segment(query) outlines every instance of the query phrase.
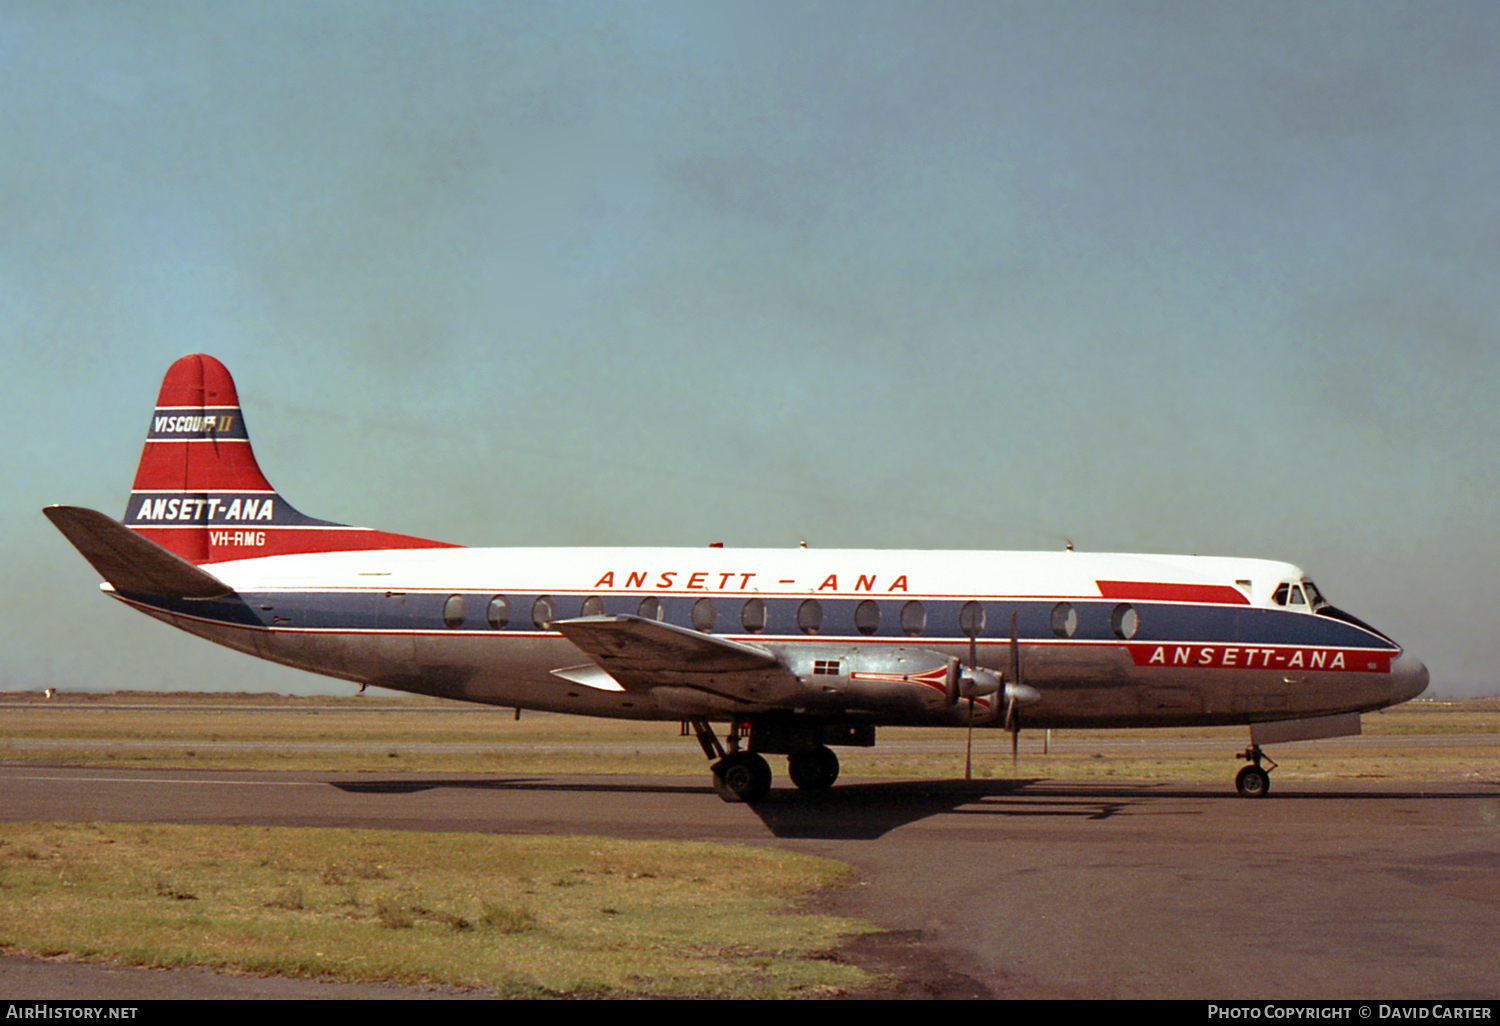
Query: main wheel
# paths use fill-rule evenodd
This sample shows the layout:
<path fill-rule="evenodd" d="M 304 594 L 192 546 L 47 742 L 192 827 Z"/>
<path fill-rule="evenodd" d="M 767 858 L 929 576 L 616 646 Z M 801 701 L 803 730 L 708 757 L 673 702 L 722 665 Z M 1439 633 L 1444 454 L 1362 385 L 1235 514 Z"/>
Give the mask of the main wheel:
<path fill-rule="evenodd" d="M 1257 798 L 1264 797 L 1269 789 L 1269 776 L 1265 771 L 1254 765 L 1242 768 L 1236 778 L 1236 787 L 1239 794 L 1244 797 Z"/>
<path fill-rule="evenodd" d="M 839 774 L 839 762 L 835 753 L 828 747 L 822 746 L 816 749 L 791 754 L 788 758 L 788 767 L 790 779 L 798 788 L 812 790 L 823 790 L 832 786 Z"/>
<path fill-rule="evenodd" d="M 772 776 L 769 765 L 763 757 L 754 753 L 739 752 L 728 755 L 713 766 L 712 771 L 715 789 L 722 799 L 728 802 L 754 803 L 764 798 L 771 788 Z"/>

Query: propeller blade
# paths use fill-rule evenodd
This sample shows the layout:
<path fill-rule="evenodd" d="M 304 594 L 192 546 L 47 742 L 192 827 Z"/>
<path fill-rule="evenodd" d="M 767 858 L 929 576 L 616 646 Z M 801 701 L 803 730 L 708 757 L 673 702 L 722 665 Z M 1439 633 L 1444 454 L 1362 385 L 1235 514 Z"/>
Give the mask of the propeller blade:
<path fill-rule="evenodd" d="M 1021 656 L 1019 648 L 1017 624 L 1018 611 L 1013 611 L 1011 619 L 1011 634 L 1010 638 L 1012 687 L 1008 688 L 1004 727 L 1011 733 L 1013 770 L 1018 766 L 1018 741 L 1020 725 L 1017 710 L 1017 698 L 1023 685 Z"/>
<path fill-rule="evenodd" d="M 977 645 L 978 619 L 977 615 L 971 615 L 967 627 L 970 639 L 969 654 L 969 668 L 971 681 L 977 683 Z M 972 746 L 974 719 L 974 698 L 972 693 L 968 700 L 968 718 L 966 748 L 965 781 L 971 780 Z"/>
<path fill-rule="evenodd" d="M 966 746 L 965 778 L 966 782 L 972 779 L 971 767 L 972 757 L 972 742 L 974 718 L 974 698 L 970 697 L 968 701 L 969 708 L 968 713 L 968 732 Z"/>
<path fill-rule="evenodd" d="M 1020 684 L 1020 659 L 1017 629 L 1017 612 L 1013 611 L 1011 619 L 1010 644 L 1011 670 L 1011 681 L 1016 684 Z"/>

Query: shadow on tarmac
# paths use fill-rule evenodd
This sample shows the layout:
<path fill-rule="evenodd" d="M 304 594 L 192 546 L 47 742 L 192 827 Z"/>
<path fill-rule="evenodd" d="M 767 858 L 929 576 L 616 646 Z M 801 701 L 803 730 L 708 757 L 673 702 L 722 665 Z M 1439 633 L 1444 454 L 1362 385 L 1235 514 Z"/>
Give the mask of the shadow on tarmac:
<path fill-rule="evenodd" d="M 748 807 L 775 837 L 814 839 L 874 839 L 904 825 L 942 814 L 1005 817 L 1060 817 L 1095 823 L 1165 799 L 1182 799 L 1249 802 L 1230 789 L 1188 788 L 1170 783 L 1051 782 L 1039 779 L 967 781 L 955 780 L 850 783 L 819 792 L 777 787 L 763 800 Z M 718 799 L 712 787 L 688 783 L 619 782 L 531 776 L 481 779 L 448 778 L 335 781 L 331 785 L 350 794 L 407 794 L 439 789 L 545 792 L 604 795 L 679 795 Z M 1350 790 L 1324 786 L 1314 790 L 1290 788 L 1277 791 L 1263 801 L 1314 801 L 1423 800 L 1433 798 L 1495 800 L 1494 792 Z M 1151 814 L 1200 815 L 1192 808 L 1157 809 Z"/>

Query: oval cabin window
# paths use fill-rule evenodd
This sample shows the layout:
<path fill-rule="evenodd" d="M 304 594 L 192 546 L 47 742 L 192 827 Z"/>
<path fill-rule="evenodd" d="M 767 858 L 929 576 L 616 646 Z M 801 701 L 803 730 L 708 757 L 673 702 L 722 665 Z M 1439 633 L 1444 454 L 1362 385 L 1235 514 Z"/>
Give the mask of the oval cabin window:
<path fill-rule="evenodd" d="M 814 599 L 803 600 L 797 611 L 797 625 L 804 634 L 816 634 L 821 628 L 823 621 L 823 612 L 820 603 Z"/>
<path fill-rule="evenodd" d="M 959 611 L 959 627 L 963 637 L 978 638 L 984 631 L 986 623 L 986 617 L 984 607 L 980 603 L 972 601 L 964 604 Z"/>
<path fill-rule="evenodd" d="M 507 626 L 510 613 L 508 601 L 505 597 L 496 595 L 492 598 L 487 608 L 487 619 L 491 627 L 497 629 L 502 629 Z"/>
<path fill-rule="evenodd" d="M 555 614 L 552 600 L 547 596 L 540 596 L 535 601 L 532 608 L 532 620 L 535 627 L 544 630 L 549 629 Z"/>
<path fill-rule="evenodd" d="M 466 606 L 464 596 L 456 594 L 451 596 L 445 601 L 442 612 L 442 618 L 445 625 L 449 628 L 456 628 L 462 626 L 466 618 Z"/>
<path fill-rule="evenodd" d="M 1078 624 L 1078 615 L 1076 610 L 1070 603 L 1060 602 L 1053 609 L 1051 615 L 1051 629 L 1058 638 L 1070 638 L 1075 635 Z"/>
<path fill-rule="evenodd" d="M 903 632 L 910 636 L 919 636 L 925 628 L 926 622 L 926 615 L 925 608 L 921 602 L 913 600 L 908 602 L 901 608 L 900 621 Z"/>
<path fill-rule="evenodd" d="M 741 613 L 741 622 L 744 629 L 751 633 L 760 633 L 765 629 L 767 622 L 767 613 L 765 603 L 756 597 L 744 602 Z"/>
<path fill-rule="evenodd" d="M 691 622 L 694 629 L 703 632 L 708 632 L 713 629 L 716 619 L 716 608 L 712 599 L 705 597 L 697 600 L 692 608 L 691 615 Z"/>

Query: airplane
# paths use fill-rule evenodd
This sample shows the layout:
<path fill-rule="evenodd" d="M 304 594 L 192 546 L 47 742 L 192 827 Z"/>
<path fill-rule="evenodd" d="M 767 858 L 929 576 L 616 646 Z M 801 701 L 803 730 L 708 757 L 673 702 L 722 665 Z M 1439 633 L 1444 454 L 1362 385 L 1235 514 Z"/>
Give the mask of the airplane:
<path fill-rule="evenodd" d="M 760 802 L 773 786 L 767 755 L 785 755 L 792 784 L 814 791 L 832 787 L 840 771 L 835 746 L 873 746 L 881 726 L 969 727 L 1005 729 L 1015 748 L 1020 729 L 1248 725 L 1251 736 L 1235 786 L 1247 798 L 1267 795 L 1273 763 L 1261 745 L 1360 733 L 1360 715 L 1414 698 L 1428 686 L 1427 668 L 1384 633 L 1331 605 L 1296 565 L 1268 560 L 1169 555 L 1025 552 L 696 548 L 474 548 L 315 519 L 296 510 L 269 484 L 255 460 L 233 379 L 219 360 L 196 353 L 177 360 L 165 374 L 123 521 L 82 507 L 49 506 L 43 512 L 103 577 L 104 593 L 177 628 L 254 656 L 367 686 L 522 709 L 630 719 L 679 721 L 692 729 L 711 764 L 713 787 L 727 801 Z"/>

